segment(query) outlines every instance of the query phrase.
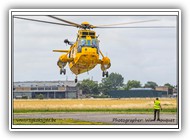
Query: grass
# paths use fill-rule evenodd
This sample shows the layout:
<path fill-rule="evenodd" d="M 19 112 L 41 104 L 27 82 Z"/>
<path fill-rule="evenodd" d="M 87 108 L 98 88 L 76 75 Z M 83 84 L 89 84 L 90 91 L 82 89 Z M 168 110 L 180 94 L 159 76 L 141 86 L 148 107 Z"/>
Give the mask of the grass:
<path fill-rule="evenodd" d="M 14 119 L 13 121 L 14 125 L 103 125 L 107 123 L 98 122 L 94 122 L 84 121 L 72 119 L 68 118 L 70 119 L 61 119 L 45 118 L 42 118 L 38 119 Z"/>
<path fill-rule="evenodd" d="M 33 100 L 14 100 L 13 103 L 13 112 L 16 113 L 21 113 L 40 112 L 101 112 L 110 113 L 108 112 L 115 113 L 148 113 L 153 111 L 154 100 L 156 100 L 153 98 L 130 98 L 126 99 L 55 99 Z M 162 112 L 169 113 L 175 113 L 177 110 L 177 100 L 174 98 L 161 98 L 162 109 L 163 108 Z"/>
<path fill-rule="evenodd" d="M 95 112 L 112 113 L 126 113 L 130 114 L 137 113 L 152 113 L 153 111 L 153 109 L 59 109 L 61 110 L 55 109 L 16 109 L 12 112 L 17 113 L 48 113 L 69 112 L 67 113 L 72 112 Z M 167 113 L 175 113 L 177 112 L 176 108 L 172 108 L 170 109 L 166 109 L 162 110 L 162 112 Z"/>

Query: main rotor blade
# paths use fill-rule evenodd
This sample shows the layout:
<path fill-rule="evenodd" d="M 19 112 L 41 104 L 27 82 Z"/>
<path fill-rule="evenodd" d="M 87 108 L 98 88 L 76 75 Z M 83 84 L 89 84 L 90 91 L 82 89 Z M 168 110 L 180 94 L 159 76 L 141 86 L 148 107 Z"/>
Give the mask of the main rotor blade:
<path fill-rule="evenodd" d="M 26 20 L 38 22 L 46 23 L 59 25 L 70 26 L 75 27 L 75 26 L 67 24 L 58 23 L 56 22 L 52 22 L 40 20 L 33 19 L 20 17 L 15 17 L 14 15 L 14 18 Z"/>
<path fill-rule="evenodd" d="M 63 22 L 68 23 L 76 27 L 83 27 L 81 25 L 73 22 L 62 19 L 51 15 L 47 15 L 50 17 L 58 20 Z"/>
<path fill-rule="evenodd" d="M 68 53 L 70 51 L 68 50 L 53 50 L 53 52 L 61 52 Z"/>
<path fill-rule="evenodd" d="M 105 29 L 118 28 L 176 28 L 176 26 L 126 26 L 128 27 L 125 26 L 121 27 L 123 26 L 119 27 L 97 27 L 95 28 L 101 29 Z"/>
<path fill-rule="evenodd" d="M 102 25 L 92 26 L 92 28 L 104 27 L 113 26 L 123 25 L 130 24 L 141 23 L 146 22 L 159 21 L 155 19 L 154 20 L 150 20 L 138 21 L 130 22 L 122 23 L 110 24 Z"/>

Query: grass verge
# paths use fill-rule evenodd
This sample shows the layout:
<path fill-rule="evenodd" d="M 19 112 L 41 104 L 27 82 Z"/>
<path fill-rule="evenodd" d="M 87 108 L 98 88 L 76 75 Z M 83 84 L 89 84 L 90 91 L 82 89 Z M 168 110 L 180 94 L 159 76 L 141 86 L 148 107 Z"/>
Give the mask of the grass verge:
<path fill-rule="evenodd" d="M 141 113 L 139 114 L 146 113 L 152 113 L 153 111 L 153 109 L 105 109 L 101 108 L 99 109 L 15 109 L 14 108 L 13 113 L 43 113 L 60 112 L 69 112 L 67 113 L 72 112 L 70 113 L 75 112 L 94 112 L 111 113 L 127 113 L 125 114 L 130 113 L 130 114 L 133 113 Z M 176 113 L 177 111 L 177 109 L 175 108 L 171 108 L 167 109 L 164 109 L 160 112 L 167 113 Z"/>
<path fill-rule="evenodd" d="M 46 118 L 36 118 L 38 119 L 33 118 L 31 119 L 14 119 L 13 121 L 14 125 L 103 125 L 106 123 L 98 122 L 94 122 L 84 121 L 72 119 L 68 118 L 69 119 L 62 119 Z"/>

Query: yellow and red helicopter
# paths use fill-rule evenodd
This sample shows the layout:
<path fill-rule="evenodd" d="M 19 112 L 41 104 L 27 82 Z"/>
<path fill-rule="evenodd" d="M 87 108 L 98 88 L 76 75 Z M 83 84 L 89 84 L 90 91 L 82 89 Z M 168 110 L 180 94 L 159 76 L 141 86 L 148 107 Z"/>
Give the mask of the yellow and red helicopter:
<path fill-rule="evenodd" d="M 60 69 L 60 74 L 66 74 L 66 71 L 65 66 L 68 64 L 71 71 L 76 75 L 75 82 L 76 84 L 77 80 L 77 75 L 78 75 L 82 73 L 87 72 L 91 70 L 98 64 L 100 64 L 102 72 L 102 76 L 104 77 L 108 77 L 108 72 L 107 70 L 111 67 L 111 63 L 110 58 L 106 57 L 101 51 L 99 45 L 99 41 L 98 37 L 93 29 L 96 28 L 134 28 L 132 27 L 127 27 L 117 26 L 120 25 L 131 24 L 138 23 L 154 21 L 158 21 L 156 20 L 149 20 L 132 22 L 103 25 L 96 26 L 92 25 L 88 22 L 82 22 L 82 24 L 75 23 L 55 16 L 49 15 L 47 16 L 65 23 L 63 23 L 53 22 L 41 20 L 19 17 L 15 16 L 14 18 L 33 21 L 59 25 L 68 26 L 79 28 L 77 35 L 77 38 L 75 42 L 72 42 L 67 39 L 63 40 L 66 44 L 70 45 L 70 49 L 66 50 L 53 50 L 53 52 L 60 52 L 64 53 L 59 58 L 57 64 Z M 153 27 L 141 27 L 143 28 L 151 28 Z M 163 27 L 155 27 L 152 28 L 161 28 Z"/>

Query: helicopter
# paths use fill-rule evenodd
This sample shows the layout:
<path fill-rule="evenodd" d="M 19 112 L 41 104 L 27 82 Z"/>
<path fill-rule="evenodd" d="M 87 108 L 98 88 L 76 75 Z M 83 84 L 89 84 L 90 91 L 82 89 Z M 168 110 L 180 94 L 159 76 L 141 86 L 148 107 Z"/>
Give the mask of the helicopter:
<path fill-rule="evenodd" d="M 109 75 L 108 70 L 111 66 L 111 62 L 110 58 L 109 58 L 103 54 L 99 46 L 99 42 L 100 42 L 96 33 L 93 29 L 96 28 L 132 28 L 134 27 L 118 26 L 119 25 L 132 24 L 146 22 L 159 21 L 157 20 L 148 20 L 131 22 L 123 23 L 112 24 L 102 25 L 95 26 L 90 24 L 91 23 L 85 21 L 80 24 L 63 19 L 52 15 L 46 15 L 49 17 L 57 20 L 62 22 L 64 23 L 53 22 L 41 20 L 39 20 L 14 16 L 14 18 L 25 20 L 28 20 L 37 22 L 41 22 L 45 23 L 54 24 L 79 28 L 77 35 L 76 41 L 74 42 L 70 41 L 67 39 L 64 40 L 64 43 L 70 45 L 70 48 L 67 50 L 53 50 L 53 52 L 59 52 L 63 53 L 59 58 L 57 62 L 57 64 L 60 70 L 60 74 L 66 75 L 66 70 L 65 68 L 67 64 L 68 64 L 71 71 L 76 75 L 75 82 L 76 83 L 78 82 L 77 75 L 87 72 L 93 69 L 97 65 L 99 64 L 102 71 L 102 77 L 108 77 Z M 169 27 L 161 26 L 156 26 L 152 27 L 138 27 L 141 28 L 167 28 Z"/>

